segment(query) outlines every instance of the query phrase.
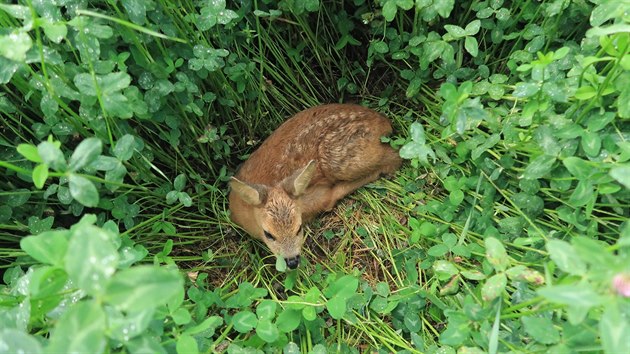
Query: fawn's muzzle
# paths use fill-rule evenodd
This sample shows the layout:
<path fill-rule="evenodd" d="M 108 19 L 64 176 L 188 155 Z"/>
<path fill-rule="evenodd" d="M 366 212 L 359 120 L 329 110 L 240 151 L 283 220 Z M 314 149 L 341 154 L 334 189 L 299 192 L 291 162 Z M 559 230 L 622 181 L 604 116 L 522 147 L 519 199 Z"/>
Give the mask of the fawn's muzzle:
<path fill-rule="evenodd" d="M 285 258 L 285 261 L 289 269 L 295 269 L 298 267 L 300 259 L 300 255 L 290 258 Z"/>

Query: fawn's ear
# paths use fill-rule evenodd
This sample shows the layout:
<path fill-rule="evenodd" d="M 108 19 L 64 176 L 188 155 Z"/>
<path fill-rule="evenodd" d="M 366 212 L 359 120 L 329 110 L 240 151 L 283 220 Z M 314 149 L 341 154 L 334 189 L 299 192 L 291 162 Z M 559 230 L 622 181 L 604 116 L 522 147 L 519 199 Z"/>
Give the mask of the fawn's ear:
<path fill-rule="evenodd" d="M 298 170 L 290 176 L 283 180 L 282 185 L 285 191 L 292 196 L 297 197 L 303 194 L 309 185 L 311 180 L 315 174 L 317 165 L 315 160 L 311 160 L 306 166 Z"/>
<path fill-rule="evenodd" d="M 267 187 L 263 185 L 257 184 L 252 184 L 245 182 L 241 181 L 233 176 L 229 183 L 232 190 L 234 192 L 241 197 L 241 199 L 250 205 L 255 206 L 263 205 L 266 201 L 267 195 Z"/>

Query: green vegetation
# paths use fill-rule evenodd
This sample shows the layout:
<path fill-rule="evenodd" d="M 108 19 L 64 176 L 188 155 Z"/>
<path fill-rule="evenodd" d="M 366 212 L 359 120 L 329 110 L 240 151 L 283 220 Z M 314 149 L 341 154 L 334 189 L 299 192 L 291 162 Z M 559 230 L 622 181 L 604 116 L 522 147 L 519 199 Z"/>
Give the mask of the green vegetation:
<path fill-rule="evenodd" d="M 0 174 L 0 269 L 4 270 L 0 294 L 0 352 L 179 353 L 213 352 L 248 353 L 402 352 L 407 353 L 628 353 L 630 347 L 630 2 L 626 0 L 492 0 L 268 1 L 182 0 L 41 1 L 21 0 L 18 5 L 0 3 Z M 326 102 L 359 102 L 391 117 L 397 133 L 388 140 L 408 161 L 398 174 L 360 189 L 310 226 L 301 268 L 289 272 L 258 242 L 247 237 L 229 221 L 226 198 L 228 178 L 255 147 L 286 118 L 307 107 Z"/>

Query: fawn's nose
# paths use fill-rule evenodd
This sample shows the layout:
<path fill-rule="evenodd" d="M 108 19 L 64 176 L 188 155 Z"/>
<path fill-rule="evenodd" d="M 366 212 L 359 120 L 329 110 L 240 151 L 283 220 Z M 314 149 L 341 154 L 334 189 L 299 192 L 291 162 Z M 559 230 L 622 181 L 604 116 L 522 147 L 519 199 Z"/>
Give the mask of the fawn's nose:
<path fill-rule="evenodd" d="M 290 258 L 285 258 L 285 261 L 289 269 L 295 269 L 298 267 L 300 259 L 300 255 Z"/>

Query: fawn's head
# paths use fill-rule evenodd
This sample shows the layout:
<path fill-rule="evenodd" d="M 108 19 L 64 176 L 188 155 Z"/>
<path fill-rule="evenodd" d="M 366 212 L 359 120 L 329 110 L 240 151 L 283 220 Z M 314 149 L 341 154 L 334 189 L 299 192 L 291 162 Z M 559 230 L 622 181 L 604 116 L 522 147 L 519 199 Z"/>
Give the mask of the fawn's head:
<path fill-rule="evenodd" d="M 245 203 L 253 207 L 256 230 L 246 230 L 264 242 L 275 255 L 284 258 L 289 268 L 293 269 L 298 267 L 301 249 L 305 239 L 302 227 L 302 210 L 300 197 L 306 190 L 316 170 L 316 164 L 313 159 L 308 165 L 297 171 L 274 186 L 269 186 L 244 182 L 232 177 L 230 184 L 232 191 L 238 195 Z"/>

